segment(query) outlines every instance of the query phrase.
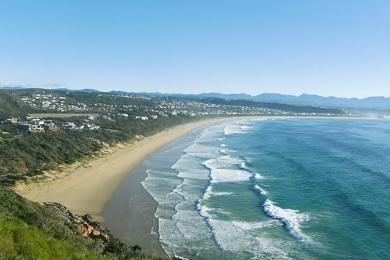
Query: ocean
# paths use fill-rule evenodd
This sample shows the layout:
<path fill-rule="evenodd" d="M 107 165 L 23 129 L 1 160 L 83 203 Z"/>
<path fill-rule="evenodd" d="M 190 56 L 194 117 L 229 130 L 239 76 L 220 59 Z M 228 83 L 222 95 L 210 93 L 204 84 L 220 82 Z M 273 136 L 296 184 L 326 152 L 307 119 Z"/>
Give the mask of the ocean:
<path fill-rule="evenodd" d="M 193 259 L 390 259 L 390 120 L 338 119 L 249 119 L 226 122 L 198 129 L 154 154 L 143 169 L 146 178 L 140 183 L 158 204 L 154 214 L 157 221 L 151 231 L 156 234 L 167 255 Z"/>

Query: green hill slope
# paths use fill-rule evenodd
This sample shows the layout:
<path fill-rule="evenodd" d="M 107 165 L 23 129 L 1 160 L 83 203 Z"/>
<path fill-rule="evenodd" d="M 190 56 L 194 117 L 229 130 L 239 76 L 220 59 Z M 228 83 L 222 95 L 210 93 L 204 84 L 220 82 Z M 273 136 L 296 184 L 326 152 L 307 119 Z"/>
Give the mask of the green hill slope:
<path fill-rule="evenodd" d="M 116 239 L 107 242 L 100 239 L 93 239 L 88 237 L 84 237 L 79 233 L 72 229 L 60 213 L 52 208 L 29 201 L 25 199 L 13 192 L 0 186 L 0 259 L 159 259 L 161 258 L 145 256 L 138 251 L 134 251 L 123 243 Z"/>
<path fill-rule="evenodd" d="M 14 93 L 7 90 L 1 90 L 0 88 L 0 118 L 2 117 L 15 116 L 21 115 L 26 111 L 26 107 L 20 103 L 19 103 L 15 94 Z"/>

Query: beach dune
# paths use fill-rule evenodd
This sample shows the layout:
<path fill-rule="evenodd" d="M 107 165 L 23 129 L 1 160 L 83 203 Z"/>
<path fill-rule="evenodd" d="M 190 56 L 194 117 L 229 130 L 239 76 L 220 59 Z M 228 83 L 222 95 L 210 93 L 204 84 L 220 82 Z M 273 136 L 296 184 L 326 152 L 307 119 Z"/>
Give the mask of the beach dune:
<path fill-rule="evenodd" d="M 173 127 L 148 137 L 115 148 L 113 152 L 98 159 L 91 160 L 81 166 L 75 167 L 71 167 L 48 181 L 30 182 L 28 185 L 20 184 L 15 187 L 15 191 L 21 195 L 33 201 L 40 202 L 58 202 L 69 208 L 70 210 L 79 215 L 88 214 L 92 215 L 96 220 L 103 221 L 100 213 L 123 179 L 143 160 L 150 154 L 175 139 L 184 135 L 194 129 L 224 119 L 210 119 L 183 124 Z"/>

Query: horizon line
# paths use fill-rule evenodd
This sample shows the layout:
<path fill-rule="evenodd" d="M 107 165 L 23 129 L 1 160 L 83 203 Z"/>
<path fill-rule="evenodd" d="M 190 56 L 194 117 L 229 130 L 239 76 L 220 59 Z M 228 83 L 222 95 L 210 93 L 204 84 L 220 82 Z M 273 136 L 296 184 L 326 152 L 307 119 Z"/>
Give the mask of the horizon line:
<path fill-rule="evenodd" d="M 243 92 L 219 92 L 215 91 L 205 92 L 172 92 L 150 91 L 142 91 L 120 90 L 110 89 L 109 91 L 96 89 L 92 87 L 79 87 L 66 87 L 56 83 L 54 84 L 44 84 L 40 86 L 29 84 L 0 84 L 0 89 L 41 89 L 56 90 L 67 89 L 73 91 L 91 90 L 104 93 L 115 92 L 120 92 L 140 94 L 140 93 L 151 94 L 157 93 L 167 95 L 192 95 L 211 94 L 234 95 L 246 95 L 251 97 L 255 97 L 266 94 L 273 94 L 287 96 L 299 97 L 305 95 L 321 97 L 326 98 L 353 99 L 361 99 L 359 100 L 376 97 L 390 98 L 390 96 L 380 95 L 376 95 L 360 97 L 353 96 L 347 97 L 344 96 L 326 95 L 307 93 L 304 92 L 300 94 L 288 94 L 277 92 L 263 92 L 256 94 L 251 94 Z"/>

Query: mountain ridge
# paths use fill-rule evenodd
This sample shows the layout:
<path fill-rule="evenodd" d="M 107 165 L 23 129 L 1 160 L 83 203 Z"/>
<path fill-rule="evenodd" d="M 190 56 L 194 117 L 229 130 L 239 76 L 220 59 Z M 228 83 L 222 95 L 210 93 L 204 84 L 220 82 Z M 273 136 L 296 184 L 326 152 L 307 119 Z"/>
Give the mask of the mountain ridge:
<path fill-rule="evenodd" d="M 291 95 L 287 95 L 275 93 L 264 93 L 254 96 L 246 94 L 228 94 L 216 93 L 210 92 L 212 93 L 202 93 L 197 96 L 204 97 L 216 97 L 231 100 L 241 99 L 254 101 L 265 102 L 270 102 L 290 104 L 299 105 L 311 105 L 325 107 L 340 107 L 347 108 L 345 107 L 356 108 L 390 108 L 390 98 L 383 96 L 374 96 L 363 98 L 350 98 L 330 96 L 323 96 L 311 94 L 302 94 L 298 96 Z"/>
<path fill-rule="evenodd" d="M 195 94 L 173 93 L 151 92 L 146 92 L 124 91 L 120 90 L 102 91 L 94 89 L 80 89 L 58 88 L 51 88 L 50 90 L 73 92 L 96 93 L 103 92 L 117 94 L 141 94 L 159 96 L 189 97 L 196 98 L 218 98 L 228 100 L 245 100 L 261 102 L 269 102 L 305 106 L 305 105 L 336 108 L 354 108 L 377 109 L 390 109 L 390 97 L 380 96 L 373 96 L 362 98 L 351 97 L 353 98 L 330 96 L 322 96 L 314 94 L 310 94 L 304 93 L 300 95 L 291 95 L 275 93 L 263 93 L 256 95 L 252 95 L 244 93 L 229 93 L 231 94 L 216 92 L 208 92 Z M 29 89 L 33 87 L 26 86 L 15 86 L 17 85 L 10 86 L 0 85 L 0 89 L 13 89 L 17 90 L 24 89 Z"/>

